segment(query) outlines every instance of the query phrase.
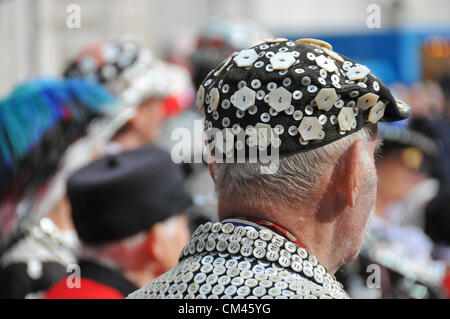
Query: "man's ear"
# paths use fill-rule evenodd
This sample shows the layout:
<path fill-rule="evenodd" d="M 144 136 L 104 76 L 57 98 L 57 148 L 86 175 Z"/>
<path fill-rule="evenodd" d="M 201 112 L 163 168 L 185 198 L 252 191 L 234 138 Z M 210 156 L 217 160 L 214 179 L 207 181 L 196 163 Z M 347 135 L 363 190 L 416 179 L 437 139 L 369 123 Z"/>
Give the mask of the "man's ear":
<path fill-rule="evenodd" d="M 348 148 L 341 158 L 338 171 L 338 176 L 337 183 L 338 191 L 345 200 L 346 205 L 351 207 L 355 206 L 360 173 L 362 172 L 362 168 L 360 166 L 360 154 L 363 149 L 363 142 L 360 140 L 358 140 Z"/>
<path fill-rule="evenodd" d="M 210 174 L 214 182 L 215 182 L 215 178 L 214 171 L 213 163 L 211 162 L 208 163 L 208 169 L 209 167 Z"/>
<path fill-rule="evenodd" d="M 163 253 L 162 248 L 158 240 L 159 237 L 157 233 L 157 225 L 155 225 L 148 231 L 146 241 L 146 249 L 152 260 L 157 261 L 161 260 L 161 254 Z"/>

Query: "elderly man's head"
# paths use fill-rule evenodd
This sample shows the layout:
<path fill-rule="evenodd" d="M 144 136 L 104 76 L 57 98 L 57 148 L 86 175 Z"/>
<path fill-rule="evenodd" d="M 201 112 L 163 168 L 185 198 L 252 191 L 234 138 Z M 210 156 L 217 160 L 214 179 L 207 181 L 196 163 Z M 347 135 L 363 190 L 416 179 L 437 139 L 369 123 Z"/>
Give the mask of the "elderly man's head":
<path fill-rule="evenodd" d="M 342 235 L 342 240 L 335 243 L 337 249 L 341 249 L 345 263 L 356 257 L 362 242 L 365 228 L 370 214 L 374 210 L 376 195 L 377 176 L 374 161 L 374 155 L 379 143 L 376 125 L 369 125 L 355 133 L 321 148 L 280 157 L 278 170 L 273 174 L 261 174 L 261 163 L 244 163 L 238 164 L 215 163 L 211 166 L 221 207 L 219 214 L 220 219 L 245 215 L 270 219 L 283 219 L 293 221 L 293 225 L 314 218 L 321 223 L 335 223 Z M 295 212 L 290 216 L 275 216 L 288 211 Z"/>
<path fill-rule="evenodd" d="M 329 44 L 316 39 L 303 39 L 292 42 L 285 39 L 273 39 L 235 54 L 207 76 L 198 90 L 197 107 L 205 109 L 205 132 L 206 142 L 215 160 L 209 167 L 215 183 L 219 199 L 219 219 L 243 216 L 262 218 L 277 223 L 296 236 L 333 272 L 340 266 L 356 257 L 361 245 L 370 213 L 374 210 L 377 180 L 374 157 L 378 144 L 377 121 L 392 121 L 402 119 L 409 115 L 409 107 L 395 100 L 386 86 L 369 72 L 368 68 L 334 52 Z M 261 153 L 278 156 L 276 169 L 271 173 L 262 173 L 261 158 L 253 159 Z M 229 132 L 231 136 L 213 134 L 214 129 Z M 247 154 L 243 163 L 236 154 L 243 151 Z M 225 164 L 218 160 L 222 155 L 226 158 Z"/>
<path fill-rule="evenodd" d="M 188 220 L 186 214 L 180 211 L 180 214 L 170 217 L 153 225 L 150 229 L 141 232 L 126 238 L 110 242 L 95 244 L 89 244 L 83 243 L 80 254 L 80 258 L 92 260 L 109 265 L 121 269 L 127 277 L 139 286 L 145 285 L 150 280 L 164 273 L 177 264 L 180 251 L 186 245 L 189 240 Z"/>

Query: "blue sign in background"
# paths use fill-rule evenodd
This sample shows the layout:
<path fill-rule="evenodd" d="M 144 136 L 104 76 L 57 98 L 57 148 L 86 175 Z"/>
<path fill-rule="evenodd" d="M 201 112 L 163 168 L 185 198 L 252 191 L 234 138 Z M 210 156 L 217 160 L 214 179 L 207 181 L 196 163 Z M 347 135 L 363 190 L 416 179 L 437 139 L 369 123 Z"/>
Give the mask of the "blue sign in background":
<path fill-rule="evenodd" d="M 286 34 L 285 37 L 294 40 L 300 37 L 309 37 L 321 39 L 332 44 L 334 50 L 359 62 L 368 66 L 375 75 L 388 85 L 397 82 L 409 84 L 422 80 L 422 62 L 423 46 L 426 39 L 430 36 L 437 36 L 446 38 L 450 37 L 450 27 L 438 29 L 434 28 L 425 29 L 401 29 L 377 31 L 364 33 L 346 34 L 320 34 L 300 35 Z"/>

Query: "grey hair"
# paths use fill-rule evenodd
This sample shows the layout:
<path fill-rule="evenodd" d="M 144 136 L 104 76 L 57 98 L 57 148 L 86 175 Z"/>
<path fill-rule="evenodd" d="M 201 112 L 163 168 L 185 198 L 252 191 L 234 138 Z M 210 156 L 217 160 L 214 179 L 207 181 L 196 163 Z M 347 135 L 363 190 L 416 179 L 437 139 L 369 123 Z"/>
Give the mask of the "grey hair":
<path fill-rule="evenodd" d="M 304 204 L 318 186 L 325 173 L 337 164 L 339 159 L 352 144 L 358 140 L 362 140 L 366 146 L 375 131 L 373 126 L 367 125 L 360 130 L 336 141 L 313 150 L 280 157 L 278 170 L 270 174 L 261 174 L 262 163 L 214 163 L 214 173 L 216 185 L 216 190 L 219 200 L 231 200 L 246 208 L 258 207 L 262 204 L 267 205 L 277 204 L 287 207 L 297 207 Z M 369 154 L 365 151 L 362 160 L 367 161 Z"/>
<path fill-rule="evenodd" d="M 98 245 L 90 245 L 85 243 L 84 242 L 80 251 L 80 256 L 84 259 L 93 260 L 110 267 L 124 269 L 128 268 L 128 263 L 133 261 L 128 258 L 134 252 L 138 251 L 140 247 L 145 244 L 147 232 L 144 231 L 129 237 L 112 242 Z"/>

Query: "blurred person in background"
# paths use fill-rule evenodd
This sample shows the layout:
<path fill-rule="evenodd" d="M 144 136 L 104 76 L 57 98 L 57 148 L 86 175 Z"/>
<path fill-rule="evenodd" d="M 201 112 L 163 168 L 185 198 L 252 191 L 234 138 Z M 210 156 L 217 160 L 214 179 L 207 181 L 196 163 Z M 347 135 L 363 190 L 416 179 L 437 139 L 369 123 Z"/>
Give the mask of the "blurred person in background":
<path fill-rule="evenodd" d="M 415 84 L 409 90 L 405 99 L 410 102 L 417 118 L 421 118 L 422 128 L 437 142 L 440 149 L 439 155 L 435 157 L 431 169 L 430 174 L 440 181 L 441 188 L 446 188 L 450 181 L 450 149 L 450 114 L 449 103 L 450 97 L 445 77 L 438 83 L 427 81 Z"/>
<path fill-rule="evenodd" d="M 443 64 L 440 69 L 440 75 L 436 76 L 436 83 L 429 80 L 422 83 L 418 83 L 409 88 L 405 86 L 398 88 L 397 92 L 411 103 L 414 109 L 415 115 L 421 118 L 416 120 L 415 126 L 422 132 L 434 140 L 439 149 L 439 153 L 434 158 L 428 158 L 428 174 L 439 182 L 439 188 L 437 194 L 428 204 L 423 215 L 421 215 L 422 221 L 421 223 L 424 228 L 425 232 L 433 242 L 434 246 L 432 256 L 435 260 L 440 260 L 446 263 L 449 270 L 447 272 L 445 288 L 448 297 L 450 294 L 450 206 L 448 201 L 450 192 L 450 89 L 450 84 L 448 72 Z"/>
<path fill-rule="evenodd" d="M 443 114 L 445 102 L 445 97 L 441 87 L 439 84 L 431 81 L 426 81 L 422 82 L 416 83 L 410 87 L 407 99 L 411 102 L 411 106 L 414 110 L 415 117 L 434 119 L 439 117 Z"/>
<path fill-rule="evenodd" d="M 97 150 L 98 155 L 135 149 L 154 142 L 158 138 L 162 124 L 168 118 L 182 111 L 192 103 L 194 94 L 188 71 L 181 67 L 158 59 L 149 49 L 127 40 L 105 40 L 88 46 L 82 49 L 68 65 L 64 72 L 64 76 L 70 78 L 83 78 L 103 84 L 119 101 L 122 107 L 112 120 L 102 134 L 108 134 L 107 143 Z"/>
<path fill-rule="evenodd" d="M 383 142 L 379 157 L 376 162 L 380 187 L 377 198 L 377 216 L 391 224 L 413 226 L 423 229 L 425 224 L 424 217 L 424 210 L 429 201 L 435 197 L 439 188 L 439 181 L 432 177 L 433 163 L 440 154 L 439 146 L 427 128 L 428 123 L 426 119 L 420 118 L 413 118 L 406 121 L 398 122 L 394 125 L 380 124 L 380 132 Z"/>
<path fill-rule="evenodd" d="M 435 260 L 443 261 L 447 266 L 446 278 L 444 278 L 443 287 L 446 297 L 450 299 L 450 187 L 441 188 L 437 196 L 427 205 L 425 213 L 425 233 L 433 240 L 434 244 L 432 256 Z"/>
<path fill-rule="evenodd" d="M 447 264 L 447 275 L 445 281 L 445 289 L 447 298 L 450 298 L 450 77 L 449 73 L 443 73 L 439 79 L 439 83 L 444 96 L 442 113 L 433 120 L 429 126 L 442 150 L 440 155 L 434 164 L 435 168 L 435 175 L 441 182 L 439 191 L 437 195 L 427 206 L 425 216 L 425 231 L 435 243 L 433 257 L 438 260 L 441 260 Z"/>
<path fill-rule="evenodd" d="M 65 171 L 65 176 L 103 154 L 116 153 L 125 150 L 137 149 L 154 142 L 159 134 L 161 124 L 166 118 L 175 114 L 191 103 L 193 93 L 188 72 L 174 65 L 165 63 L 154 57 L 150 51 L 130 41 L 110 41 L 106 40 L 86 47 L 69 63 L 63 75 L 68 79 L 82 80 L 97 86 L 102 86 L 117 102 L 114 108 L 108 109 L 107 116 L 95 121 L 90 128 L 89 138 L 79 141 L 67 157 L 76 162 L 71 164 L 71 168 Z M 74 229 L 68 201 L 64 199 L 64 214 L 58 214 L 58 227 L 63 227 L 66 233 L 70 233 L 73 241 L 78 243 L 78 238 Z M 65 188 L 65 178 L 61 178 L 58 183 L 59 196 L 63 197 Z M 48 223 L 44 220 L 46 228 Z"/>
<path fill-rule="evenodd" d="M 66 266 L 75 260 L 74 253 L 78 244 L 70 218 L 70 208 L 65 195 L 65 182 L 68 175 L 77 167 L 89 160 L 89 155 L 78 151 L 77 145 L 89 137 L 91 125 L 96 119 L 103 117 L 115 107 L 115 99 L 100 85 L 77 79 L 68 80 L 52 78 L 40 78 L 22 83 L 11 93 L 0 101 L 0 222 L 2 238 L 0 248 L 0 298 L 31 298 L 38 295 L 66 274 Z"/>
<path fill-rule="evenodd" d="M 70 277 L 62 279 L 46 293 L 46 298 L 122 298 L 138 288 L 143 286 L 175 265 L 182 248 L 189 239 L 188 223 L 185 213 L 192 203 L 190 197 L 183 189 L 183 173 L 180 167 L 173 163 L 167 152 L 154 146 L 150 146 L 132 151 L 127 151 L 114 155 L 108 155 L 75 172 L 68 181 L 68 195 L 72 209 L 72 218 L 82 244 L 78 262 L 81 273 L 79 286 L 69 286 Z"/>
<path fill-rule="evenodd" d="M 410 119 L 412 120 L 387 124 L 383 123 L 378 126 L 383 143 L 379 157 L 376 162 L 379 182 L 376 204 L 376 213 L 367 240 L 364 245 L 359 258 L 339 271 L 337 276 L 343 280 L 354 298 L 443 298 L 442 289 L 446 268 L 446 264 L 432 259 L 433 242 L 424 232 L 426 205 L 438 194 L 439 182 L 431 176 L 433 163 L 439 152 L 438 144 L 430 137 L 423 133 L 427 131 L 423 124 L 423 119 Z M 371 272 L 366 268 L 371 264 L 381 265 L 380 280 L 380 289 L 369 288 L 367 284 Z"/>
<path fill-rule="evenodd" d="M 204 126 L 200 124 L 204 117 L 195 110 L 194 104 L 180 114 L 169 119 L 163 124 L 161 136 L 157 139 L 157 144 L 166 149 L 172 150 L 173 146 L 180 141 L 171 137 L 173 130 L 177 128 L 185 128 L 189 130 L 191 137 L 190 154 L 184 154 L 183 167 L 186 174 L 186 189 L 191 193 L 195 205 L 190 212 L 190 228 L 192 232 L 200 224 L 210 221 L 217 221 L 217 198 L 214 191 L 214 184 L 210 177 L 209 171 L 205 163 L 194 163 L 194 158 L 203 158 L 203 145 L 201 135 Z M 273 35 L 256 23 L 248 20 L 242 21 L 215 17 L 208 20 L 201 29 L 195 41 L 195 45 L 188 61 L 192 79 L 195 87 L 199 87 L 203 79 L 219 64 L 234 52 L 256 44 Z M 195 129 L 195 120 L 199 126 Z"/>
<path fill-rule="evenodd" d="M 193 53 L 190 57 L 191 72 L 195 87 L 199 87 L 206 76 L 219 64 L 234 52 L 255 45 L 265 39 L 273 37 L 273 34 L 266 30 L 260 25 L 254 22 L 248 20 L 242 21 L 237 21 L 222 19 L 216 17 L 210 19 L 203 27 L 198 35 Z"/>
<path fill-rule="evenodd" d="M 450 98 L 450 84 L 448 72 L 444 64 L 440 69 L 440 75 L 436 77 L 436 82 L 427 81 L 413 85 L 406 93 L 407 97 L 414 109 L 416 114 L 421 117 L 420 122 L 420 130 L 432 138 L 437 144 L 439 148 L 439 154 L 433 158 L 429 166 L 429 175 L 439 181 L 439 189 L 435 197 L 427 205 L 424 216 L 424 230 L 433 242 L 434 246 L 432 255 L 434 259 L 442 261 L 446 263 L 448 269 L 444 287 L 447 297 L 450 297 L 450 206 L 448 201 L 450 192 Z"/>

